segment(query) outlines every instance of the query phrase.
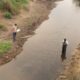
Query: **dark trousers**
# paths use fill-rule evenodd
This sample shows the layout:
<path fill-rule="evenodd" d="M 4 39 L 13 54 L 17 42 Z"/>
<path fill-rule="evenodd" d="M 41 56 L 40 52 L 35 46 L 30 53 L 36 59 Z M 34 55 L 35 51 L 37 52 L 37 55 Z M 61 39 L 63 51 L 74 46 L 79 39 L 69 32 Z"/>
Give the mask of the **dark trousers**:
<path fill-rule="evenodd" d="M 17 41 L 16 40 L 16 32 L 13 32 L 13 42 Z"/>

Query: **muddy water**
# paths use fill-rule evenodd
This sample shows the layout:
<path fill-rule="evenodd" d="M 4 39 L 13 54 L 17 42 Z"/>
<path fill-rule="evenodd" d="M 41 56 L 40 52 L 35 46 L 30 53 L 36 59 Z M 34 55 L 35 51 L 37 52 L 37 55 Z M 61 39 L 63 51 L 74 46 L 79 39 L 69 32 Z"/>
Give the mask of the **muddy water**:
<path fill-rule="evenodd" d="M 63 66 L 61 60 L 60 56 L 61 54 L 61 44 L 64 37 L 66 37 L 68 39 L 69 43 L 69 45 L 67 49 L 67 57 L 68 57 L 72 54 L 70 54 L 72 51 L 77 45 L 80 41 L 79 35 L 80 33 L 80 15 L 79 0 L 66 0 L 62 1 L 55 3 L 58 4 L 56 8 L 52 10 L 50 16 L 49 14 L 49 19 L 43 22 L 40 26 L 35 32 L 36 33 L 33 37 L 29 38 L 27 42 L 24 44 L 23 49 L 23 50 L 20 55 L 17 56 L 17 57 L 7 64 L 4 64 L 6 65 L 0 67 L 0 80 L 56 80 L 56 78 L 61 70 Z"/>

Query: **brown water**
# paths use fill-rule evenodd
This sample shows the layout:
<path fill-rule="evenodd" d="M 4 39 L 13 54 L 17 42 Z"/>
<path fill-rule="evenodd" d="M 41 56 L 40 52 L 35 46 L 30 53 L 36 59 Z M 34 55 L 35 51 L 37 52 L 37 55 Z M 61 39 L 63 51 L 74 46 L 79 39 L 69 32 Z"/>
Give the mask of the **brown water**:
<path fill-rule="evenodd" d="M 20 55 L 18 55 L 15 59 L 8 63 L 0 67 L 0 80 L 56 80 L 57 75 L 58 77 L 58 72 L 60 72 L 63 66 L 61 60 L 60 56 L 61 54 L 61 46 L 63 38 L 66 37 L 68 39 L 69 43 L 67 50 L 67 57 L 69 57 L 72 51 L 77 45 L 80 41 L 80 11 L 79 4 L 80 2 L 77 2 L 80 0 L 64 0 L 56 3 L 58 4 L 56 8 L 52 10 L 50 16 L 49 14 L 49 19 L 43 22 L 40 26 L 35 32 L 36 33 L 33 37 L 29 38 L 27 42 L 25 44 L 24 43 L 23 50 Z"/>

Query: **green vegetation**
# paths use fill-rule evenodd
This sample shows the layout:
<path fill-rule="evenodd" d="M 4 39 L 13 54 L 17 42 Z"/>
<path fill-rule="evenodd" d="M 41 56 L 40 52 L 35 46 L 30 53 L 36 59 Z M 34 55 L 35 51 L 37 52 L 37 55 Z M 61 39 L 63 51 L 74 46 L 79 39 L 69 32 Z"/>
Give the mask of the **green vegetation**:
<path fill-rule="evenodd" d="M 0 31 L 6 31 L 8 29 L 2 24 L 0 24 Z"/>
<path fill-rule="evenodd" d="M 9 12 L 5 12 L 4 17 L 8 19 L 11 19 L 12 18 L 12 14 Z"/>
<path fill-rule="evenodd" d="M 19 12 L 20 8 L 21 8 L 27 4 L 29 0 L 0 0 L 0 10 L 10 12 L 12 14 L 17 14 Z"/>
<path fill-rule="evenodd" d="M 9 51 L 11 49 L 11 45 L 12 47 L 11 41 L 1 41 L 0 44 L 0 56 L 5 53 Z"/>

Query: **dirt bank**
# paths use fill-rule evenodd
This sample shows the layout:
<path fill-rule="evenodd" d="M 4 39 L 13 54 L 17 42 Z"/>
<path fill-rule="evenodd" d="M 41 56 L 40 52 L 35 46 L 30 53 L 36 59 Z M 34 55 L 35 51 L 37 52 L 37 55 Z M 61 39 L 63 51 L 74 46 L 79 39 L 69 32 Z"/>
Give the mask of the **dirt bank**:
<path fill-rule="evenodd" d="M 5 19 L 1 17 L 2 18 L 1 21 L 0 19 L 1 23 L 5 24 L 8 28 L 8 31 L 4 33 L 4 31 L 2 34 L 0 38 L 3 40 L 5 39 L 12 40 L 11 38 L 11 34 L 9 33 L 11 29 L 11 26 L 15 23 L 17 23 L 20 28 L 21 28 L 21 33 L 20 31 L 17 35 L 17 40 L 15 44 L 13 44 L 13 46 L 11 50 L 7 53 L 0 57 L 0 65 L 3 64 L 4 64 L 10 61 L 14 58 L 17 56 L 15 55 L 17 55 L 21 52 L 22 48 L 22 47 L 24 43 L 28 38 L 28 35 L 32 35 L 34 34 L 34 30 L 39 26 L 40 23 L 41 25 L 41 21 L 42 22 L 46 19 L 48 19 L 48 15 L 50 12 L 50 10 L 56 6 L 55 1 L 58 1 L 56 0 L 31 0 L 30 5 L 29 3 L 27 11 L 23 10 L 21 10 L 21 14 L 17 15 L 19 16 L 14 16 L 13 19 L 9 20 L 5 20 Z"/>
<path fill-rule="evenodd" d="M 58 79 L 56 80 L 80 80 L 80 46 L 79 44 L 78 48 L 74 49 L 76 50 L 74 51 L 69 63 L 66 65 L 65 64 L 64 70 L 60 75 Z"/>

